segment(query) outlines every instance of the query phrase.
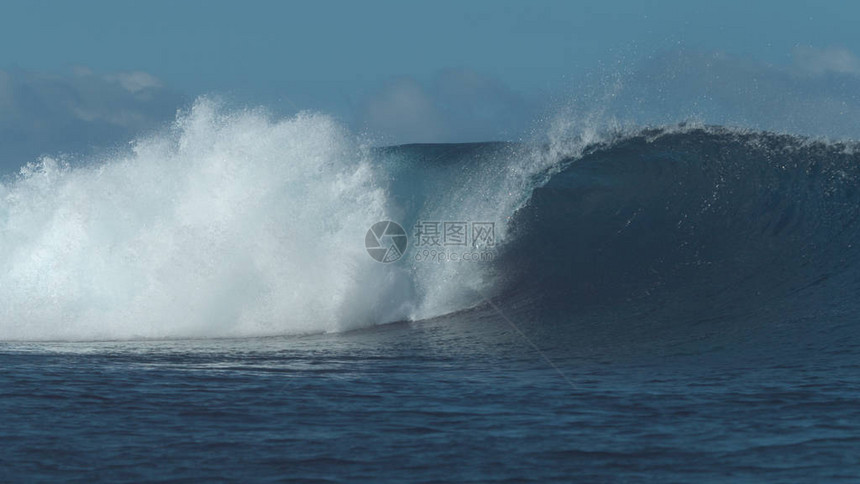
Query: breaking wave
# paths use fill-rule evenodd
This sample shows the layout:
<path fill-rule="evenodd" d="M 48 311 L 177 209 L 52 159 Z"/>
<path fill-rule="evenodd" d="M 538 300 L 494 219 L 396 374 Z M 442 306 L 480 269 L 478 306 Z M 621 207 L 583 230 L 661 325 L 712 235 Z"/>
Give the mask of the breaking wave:
<path fill-rule="evenodd" d="M 857 286 L 858 157 L 850 145 L 787 136 L 698 126 L 554 137 L 544 143 L 490 143 L 372 148 L 327 116 L 309 113 L 277 120 L 259 110 L 228 111 L 209 99 L 200 99 L 167 130 L 138 140 L 130 153 L 77 167 L 48 157 L 30 165 L 0 187 L 0 340 L 72 340 L 239 337 L 338 331 L 402 320 L 433 317 L 481 305 L 484 296 L 498 297 L 511 307 L 568 313 L 629 305 L 639 312 L 669 309 L 684 317 L 742 314 L 756 308 L 787 308 L 803 294 L 820 305 L 840 305 Z M 478 262 L 420 262 L 414 242 L 399 261 L 384 265 L 370 258 L 364 244 L 368 228 L 381 220 L 399 221 L 410 236 L 421 221 L 493 222 L 498 245 L 473 248 L 491 250 L 494 257 Z"/>

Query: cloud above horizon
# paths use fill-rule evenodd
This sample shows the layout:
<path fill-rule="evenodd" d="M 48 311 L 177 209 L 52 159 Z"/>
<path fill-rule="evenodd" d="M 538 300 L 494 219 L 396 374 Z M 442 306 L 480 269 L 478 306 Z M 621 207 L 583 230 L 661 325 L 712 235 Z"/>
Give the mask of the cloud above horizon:
<path fill-rule="evenodd" d="M 551 122 L 554 115 L 571 117 L 576 125 L 576 113 L 581 113 L 586 122 L 619 121 L 637 124 L 670 124 L 691 120 L 800 134 L 860 139 L 860 58 L 845 48 L 796 47 L 789 64 L 777 65 L 718 52 L 677 50 L 643 58 L 603 77 L 594 74 L 571 80 L 568 93 L 520 93 L 492 77 L 467 68 L 445 69 L 424 80 L 406 76 L 388 79 L 364 97 L 333 106 L 352 130 L 369 134 L 378 144 L 518 140 L 540 134 L 544 119 Z M 9 173 L 43 155 L 71 154 L 81 161 L 103 149 L 123 148 L 129 140 L 172 122 L 178 110 L 191 100 L 149 72 L 137 71 L 98 73 L 82 66 L 58 73 L 0 69 L 0 173 Z"/>
<path fill-rule="evenodd" d="M 155 76 L 139 71 L 98 74 L 85 67 L 79 66 L 61 74 L 18 70 L 0 70 L 0 169 L 10 171 L 45 154 L 71 153 L 86 155 L 131 139 L 138 134 L 157 127 L 172 119 L 183 100 L 181 94 L 169 89 Z"/>
<path fill-rule="evenodd" d="M 451 69 L 440 72 L 428 83 L 405 77 L 392 80 L 368 99 L 358 117 L 357 125 L 374 133 L 381 133 L 392 143 L 421 142 L 452 142 L 524 139 L 549 128 L 543 118 L 551 122 L 565 116 L 563 124 L 582 128 L 581 124 L 622 123 L 655 125 L 674 124 L 690 120 L 813 136 L 860 139 L 860 58 L 847 49 L 834 47 L 818 48 L 808 46 L 795 48 L 789 64 L 778 65 L 719 52 L 680 50 L 666 51 L 626 66 L 626 70 L 599 75 L 592 73 L 571 80 L 568 93 L 541 97 L 529 96 L 510 90 L 501 82 L 467 69 Z"/>
<path fill-rule="evenodd" d="M 675 123 L 686 120 L 699 120 L 709 124 L 721 124 L 797 134 L 838 138 L 860 138 L 860 63 L 855 55 L 843 49 L 825 49 L 803 48 L 795 51 L 792 64 L 776 65 L 717 52 L 679 51 L 667 52 L 644 61 L 623 77 L 621 88 L 606 110 L 621 120 L 630 120 L 639 124 L 658 124 Z"/>
<path fill-rule="evenodd" d="M 830 73 L 860 75 L 860 59 L 854 54 L 848 50 L 843 48 L 830 48 L 820 49 L 809 46 L 796 47 L 793 53 L 795 65 L 801 69 L 818 75 Z"/>
<path fill-rule="evenodd" d="M 518 139 L 529 127 L 541 104 L 538 100 L 513 91 L 500 81 L 468 69 L 445 69 L 436 74 L 430 82 L 422 82 L 410 77 L 403 77 L 390 80 L 366 100 L 357 114 L 357 126 L 374 134 L 382 136 L 391 143 L 440 142 L 461 142 Z"/>
<path fill-rule="evenodd" d="M 147 131 L 166 125 L 174 119 L 177 111 L 190 100 L 150 73 L 139 71 L 97 73 L 86 67 L 78 66 L 61 73 L 53 73 L 16 70 L 0 70 L 0 171 L 8 173 L 43 155 L 69 154 L 80 160 L 101 150 L 118 147 Z M 381 144 L 396 144 L 416 142 L 456 142 L 518 139 L 531 125 L 540 103 L 510 89 L 500 81 L 468 69 L 446 69 L 439 72 L 427 83 L 408 77 L 392 78 L 347 110 L 345 118 L 353 129 L 370 134 Z"/>

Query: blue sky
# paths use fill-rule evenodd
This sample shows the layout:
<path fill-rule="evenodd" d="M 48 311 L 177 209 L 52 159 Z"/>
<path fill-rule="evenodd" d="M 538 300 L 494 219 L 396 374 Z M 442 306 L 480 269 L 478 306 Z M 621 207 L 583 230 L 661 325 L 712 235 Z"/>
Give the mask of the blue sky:
<path fill-rule="evenodd" d="M 854 103 L 860 38 L 857 32 L 860 2 L 771 1 L 694 2 L 684 1 L 603 1 L 337 2 L 113 1 L 39 2 L 5 1 L 0 28 L 0 164 L 14 164 L 40 153 L 87 151 L 168 121 L 179 107 L 202 94 L 217 93 L 239 103 L 260 104 L 284 115 L 303 108 L 333 113 L 356 131 L 368 131 L 389 142 L 458 141 L 481 139 L 516 139 L 554 108 L 605 81 L 607 77 L 622 77 L 631 91 L 664 90 L 654 86 L 658 66 L 685 72 L 688 84 L 708 83 L 694 75 L 717 61 L 727 84 L 748 76 L 771 81 L 770 89 L 789 84 L 786 96 L 824 92 L 828 104 Z M 735 112 L 746 103 L 744 96 L 705 105 L 706 114 L 747 123 L 751 113 Z M 702 114 L 672 105 L 669 117 Z M 713 99 L 713 93 L 686 93 L 693 105 L 702 106 L 695 96 Z M 646 72 L 651 83 L 637 81 Z M 761 99 L 761 91 L 745 95 Z"/>

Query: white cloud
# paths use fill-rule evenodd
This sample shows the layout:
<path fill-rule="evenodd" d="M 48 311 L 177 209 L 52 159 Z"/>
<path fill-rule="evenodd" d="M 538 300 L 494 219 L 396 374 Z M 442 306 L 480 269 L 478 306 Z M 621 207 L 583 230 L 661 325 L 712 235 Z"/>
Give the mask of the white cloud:
<path fill-rule="evenodd" d="M 86 154 L 98 149 L 113 146 L 172 119 L 183 98 L 179 94 L 165 87 L 159 79 L 145 72 L 126 72 L 99 74 L 84 66 L 78 66 L 65 73 L 50 73 L 18 70 L 0 71 L 0 170 L 5 171 L 16 168 L 44 154 L 69 153 Z"/>
<path fill-rule="evenodd" d="M 796 65 L 802 70 L 816 74 L 834 73 L 845 74 L 860 75 L 860 59 L 847 49 L 839 48 L 831 48 L 819 49 L 812 47 L 797 47 L 794 52 L 794 60 Z"/>
<path fill-rule="evenodd" d="M 120 72 L 104 76 L 106 80 L 116 82 L 125 89 L 132 93 L 138 93 L 146 89 L 160 88 L 164 86 L 159 79 L 145 72 L 139 71 L 134 71 L 130 72 Z"/>
<path fill-rule="evenodd" d="M 429 95 L 421 84 L 410 78 L 401 78 L 390 82 L 368 101 L 363 118 L 363 122 L 367 128 L 374 132 L 400 141 L 404 140 L 426 142 L 436 142 L 444 138 L 445 134 L 440 114 Z"/>
<path fill-rule="evenodd" d="M 533 118 L 538 104 L 528 100 L 506 87 L 501 82 L 468 69 L 448 69 L 439 72 L 430 82 L 423 83 L 413 78 L 401 78 L 391 81 L 367 100 L 358 117 L 358 125 L 378 134 L 385 136 L 388 141 L 398 143 L 423 142 L 449 142 L 506 140 L 518 138 Z"/>
<path fill-rule="evenodd" d="M 668 52 L 644 62 L 623 81 L 623 88 L 606 110 L 619 119 L 651 124 L 673 123 L 693 119 L 710 124 L 728 125 L 807 135 L 860 139 L 860 77 L 852 70 L 855 57 L 836 49 L 807 52 L 800 56 L 801 61 L 791 66 L 776 65 L 720 53 L 685 51 Z"/>

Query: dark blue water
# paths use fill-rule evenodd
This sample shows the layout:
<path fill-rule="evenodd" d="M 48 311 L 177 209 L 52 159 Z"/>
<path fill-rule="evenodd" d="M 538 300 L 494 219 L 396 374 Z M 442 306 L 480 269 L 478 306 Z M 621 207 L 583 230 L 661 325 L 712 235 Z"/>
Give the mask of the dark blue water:
<path fill-rule="evenodd" d="M 268 338 L 105 342 L 3 342 L 0 349 L 0 481 L 99 481 L 510 482 L 792 482 L 857 481 L 860 473 L 860 333 L 857 329 L 860 268 L 856 243 L 860 214 L 858 157 L 850 146 L 767 134 L 695 129 L 675 132 L 647 132 L 592 147 L 546 176 L 510 221 L 511 233 L 489 271 L 496 282 L 478 307 L 430 320 L 391 324 L 343 333 Z M 447 147 L 407 146 L 386 153 L 420 160 L 422 154 L 447 166 L 475 162 L 476 154 L 509 149 L 499 145 Z M 404 193 L 402 204 L 420 206 L 420 187 Z"/>
<path fill-rule="evenodd" d="M 349 334 L 275 339 L 143 343 L 7 344 L 2 347 L 0 451 L 3 481 L 105 480 L 130 482 L 171 480 L 303 480 L 309 482 L 448 481 L 507 482 L 632 481 L 758 481 L 787 482 L 851 479 L 860 475 L 860 374 L 854 353 L 782 361 L 761 357 L 738 358 L 733 352 L 689 355 L 683 350 L 655 355 L 592 354 L 571 356 L 551 346 L 546 352 L 573 383 L 572 387 L 502 322 L 491 318 L 469 326 L 447 320 L 397 325 Z"/>

